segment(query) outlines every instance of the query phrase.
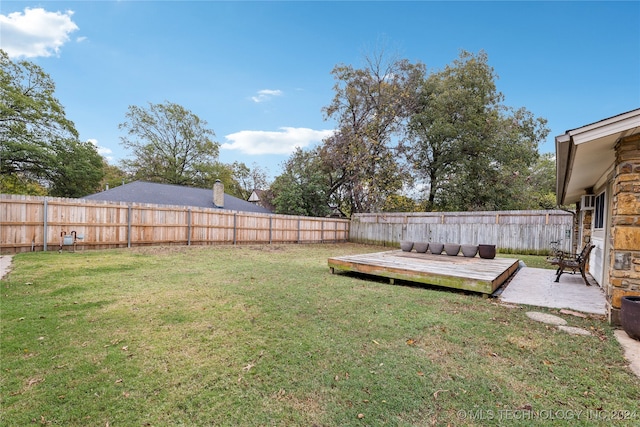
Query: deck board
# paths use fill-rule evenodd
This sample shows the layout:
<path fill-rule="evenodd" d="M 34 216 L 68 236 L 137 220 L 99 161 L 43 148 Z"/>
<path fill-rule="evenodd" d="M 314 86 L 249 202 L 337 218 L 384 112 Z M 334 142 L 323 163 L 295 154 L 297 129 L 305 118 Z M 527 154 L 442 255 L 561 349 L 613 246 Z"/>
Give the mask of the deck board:
<path fill-rule="evenodd" d="M 425 254 L 396 250 L 383 252 L 328 258 L 328 264 L 332 272 L 335 270 L 356 272 L 395 279 L 455 288 L 488 294 L 492 293 L 499 287 L 517 270 L 519 260 L 502 258 L 488 259 L 482 259 L 478 257 L 469 258 L 461 255 L 455 256 Z"/>

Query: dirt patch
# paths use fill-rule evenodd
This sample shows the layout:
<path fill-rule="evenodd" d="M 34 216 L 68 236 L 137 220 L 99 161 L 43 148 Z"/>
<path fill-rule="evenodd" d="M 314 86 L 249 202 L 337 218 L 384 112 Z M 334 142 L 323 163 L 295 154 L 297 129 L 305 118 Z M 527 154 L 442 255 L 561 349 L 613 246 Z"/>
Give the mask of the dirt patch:
<path fill-rule="evenodd" d="M 270 399 L 274 402 L 284 403 L 286 405 L 293 411 L 304 414 L 308 420 L 310 425 L 321 425 L 321 421 L 324 411 L 320 403 L 321 397 L 315 393 L 300 398 L 293 393 L 288 392 L 282 388 L 279 391 L 271 395 Z M 269 406 L 271 402 L 265 402 L 265 405 Z"/>
<path fill-rule="evenodd" d="M 274 252 L 283 251 L 287 249 L 283 246 L 277 245 L 267 245 L 255 246 L 254 245 L 247 247 L 251 250 L 263 251 L 270 252 Z"/>
<path fill-rule="evenodd" d="M 210 246 L 138 246 L 130 249 L 130 251 L 137 254 L 150 255 L 164 255 L 181 254 L 194 251 L 195 250 L 202 250 Z"/>

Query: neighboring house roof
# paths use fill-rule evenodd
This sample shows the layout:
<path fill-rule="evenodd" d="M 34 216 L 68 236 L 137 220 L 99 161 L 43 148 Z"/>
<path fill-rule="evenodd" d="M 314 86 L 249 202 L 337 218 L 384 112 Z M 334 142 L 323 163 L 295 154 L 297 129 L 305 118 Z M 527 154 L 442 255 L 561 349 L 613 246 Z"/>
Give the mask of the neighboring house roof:
<path fill-rule="evenodd" d="M 213 190 L 166 184 L 154 183 L 142 181 L 135 181 L 111 189 L 84 197 L 84 199 L 120 202 L 155 204 L 198 207 L 203 208 L 213 208 L 220 209 L 213 204 Z M 268 213 L 273 213 L 265 208 L 224 193 L 224 205 L 223 209 L 243 212 Z"/>
<path fill-rule="evenodd" d="M 331 213 L 327 215 L 327 217 L 338 218 L 347 218 L 346 214 L 337 206 L 330 206 L 331 212 Z"/>
<path fill-rule="evenodd" d="M 254 189 L 251 194 L 248 200 L 250 202 L 260 202 L 264 192 L 265 191 L 261 190 Z"/>
<path fill-rule="evenodd" d="M 568 131 L 556 137 L 556 185 L 557 203 L 561 205 L 573 203 L 579 201 L 581 196 L 585 194 L 587 189 L 595 186 L 598 180 L 606 174 L 615 164 L 615 144 L 620 139 L 640 132 L 640 109 L 637 109 Z"/>
<path fill-rule="evenodd" d="M 269 201 L 269 194 L 268 190 L 253 189 L 252 193 L 248 199 L 248 202 L 260 206 L 267 209 L 271 211 L 275 211 L 275 207 Z"/>

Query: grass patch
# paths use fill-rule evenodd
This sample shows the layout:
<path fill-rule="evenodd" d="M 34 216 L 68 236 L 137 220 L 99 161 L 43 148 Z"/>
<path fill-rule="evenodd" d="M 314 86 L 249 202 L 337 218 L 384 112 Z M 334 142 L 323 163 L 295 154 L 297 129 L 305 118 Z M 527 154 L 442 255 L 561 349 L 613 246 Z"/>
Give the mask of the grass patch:
<path fill-rule="evenodd" d="M 546 260 L 548 256 L 534 255 L 512 254 L 503 253 L 499 253 L 495 256 L 502 258 L 506 258 L 517 259 L 523 261 L 527 267 L 550 269 L 556 270 L 557 266 L 550 265 Z"/>
<path fill-rule="evenodd" d="M 44 424 L 73 426 L 116 425 L 392 425 L 531 425 L 531 418 L 505 420 L 526 411 L 557 411 L 553 414 L 581 413 L 581 419 L 573 418 L 573 425 L 607 425 L 607 421 L 594 418 L 599 411 L 635 410 L 640 394 L 640 380 L 630 372 L 609 326 L 600 317 L 576 318 L 565 315 L 570 325 L 592 330 L 593 337 L 572 336 L 526 318 L 524 309 L 511 308 L 473 294 L 419 286 L 395 286 L 349 274 L 329 274 L 327 257 L 382 250 L 378 246 L 348 245 L 310 245 L 148 248 L 70 253 L 31 253 L 14 256 L 14 269 L 1 283 L 1 320 L 0 425 Z"/>

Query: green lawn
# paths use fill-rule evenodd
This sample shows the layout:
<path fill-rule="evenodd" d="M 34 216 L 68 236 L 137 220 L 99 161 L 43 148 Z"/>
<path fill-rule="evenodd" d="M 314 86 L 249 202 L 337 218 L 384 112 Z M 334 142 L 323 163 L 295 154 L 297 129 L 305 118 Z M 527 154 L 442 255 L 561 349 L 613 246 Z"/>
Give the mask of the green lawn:
<path fill-rule="evenodd" d="M 528 255 L 516 254 L 510 254 L 498 253 L 497 257 L 509 258 L 518 259 L 524 262 L 527 267 L 550 269 L 556 270 L 558 266 L 553 266 L 546 261 L 547 257 L 545 256 Z"/>
<path fill-rule="evenodd" d="M 637 425 L 640 382 L 627 367 L 619 345 L 603 318 L 564 316 L 570 325 L 589 329 L 594 336 L 572 336 L 526 317 L 527 308 L 514 308 L 477 295 L 425 287 L 401 285 L 344 274 L 329 274 L 327 257 L 387 249 L 345 243 L 341 245 L 306 245 L 149 248 L 105 251 L 28 253 L 14 256 L 14 269 L 1 283 L 0 426 L 47 425 L 82 426 L 204 426 L 219 425 L 346 426 L 465 426 L 549 424 L 610 425 L 609 416 L 634 418 L 616 425 Z"/>

